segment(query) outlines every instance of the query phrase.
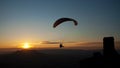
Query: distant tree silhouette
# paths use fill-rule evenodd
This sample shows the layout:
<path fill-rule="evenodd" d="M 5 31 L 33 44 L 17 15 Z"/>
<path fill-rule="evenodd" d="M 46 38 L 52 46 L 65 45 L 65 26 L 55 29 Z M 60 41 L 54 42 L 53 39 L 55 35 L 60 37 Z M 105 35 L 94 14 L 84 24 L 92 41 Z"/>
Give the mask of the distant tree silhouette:
<path fill-rule="evenodd" d="M 120 56 L 115 49 L 114 42 L 114 37 L 104 37 L 103 40 L 103 55 L 99 53 L 101 52 L 97 52 L 93 54 L 93 57 L 87 58 L 80 61 L 80 68 L 120 68 Z"/>
<path fill-rule="evenodd" d="M 114 37 L 104 37 L 103 42 L 103 55 L 106 56 L 114 56 L 118 55 L 117 51 L 115 49 L 114 41 Z"/>

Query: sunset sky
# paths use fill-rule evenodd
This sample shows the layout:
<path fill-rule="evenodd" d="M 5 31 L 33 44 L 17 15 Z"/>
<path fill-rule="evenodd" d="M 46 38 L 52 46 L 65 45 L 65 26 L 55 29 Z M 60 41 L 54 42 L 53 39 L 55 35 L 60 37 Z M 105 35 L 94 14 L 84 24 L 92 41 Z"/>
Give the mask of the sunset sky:
<path fill-rule="evenodd" d="M 74 46 L 78 47 L 83 45 L 85 44 L 90 45 L 95 44 L 96 46 L 102 42 L 103 37 L 110 36 L 114 36 L 115 40 L 119 42 L 120 40 L 120 0 L 0 0 L 0 48 L 8 48 L 17 47 L 24 44 L 26 42 L 27 42 L 35 47 L 54 47 L 56 44 L 57 46 L 59 42 L 63 42 L 67 46 Z M 64 17 L 72 18 L 78 21 L 78 26 L 73 26 L 75 25 L 71 22 L 67 22 L 63 23 L 56 28 L 54 28 L 52 27 L 54 23 L 57 19 L 61 18 Z"/>

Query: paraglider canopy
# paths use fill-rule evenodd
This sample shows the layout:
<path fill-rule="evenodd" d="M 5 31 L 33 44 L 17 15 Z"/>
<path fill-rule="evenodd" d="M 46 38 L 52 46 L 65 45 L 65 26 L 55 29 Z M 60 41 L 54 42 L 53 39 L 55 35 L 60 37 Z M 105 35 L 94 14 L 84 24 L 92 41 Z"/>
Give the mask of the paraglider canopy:
<path fill-rule="evenodd" d="M 62 18 L 58 19 L 53 25 L 53 28 L 55 28 L 60 24 L 67 21 L 73 21 L 74 25 L 77 26 L 78 24 L 79 23 L 75 20 L 71 18 Z"/>

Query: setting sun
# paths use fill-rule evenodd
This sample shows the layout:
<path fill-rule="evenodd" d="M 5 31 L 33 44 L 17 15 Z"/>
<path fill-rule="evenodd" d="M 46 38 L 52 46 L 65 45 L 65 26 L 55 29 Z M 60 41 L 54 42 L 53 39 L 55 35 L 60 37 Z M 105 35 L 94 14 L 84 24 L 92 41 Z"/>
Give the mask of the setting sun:
<path fill-rule="evenodd" d="M 30 43 L 24 43 L 24 46 L 23 44 L 22 48 L 27 49 L 31 48 L 32 47 L 28 44 Z"/>

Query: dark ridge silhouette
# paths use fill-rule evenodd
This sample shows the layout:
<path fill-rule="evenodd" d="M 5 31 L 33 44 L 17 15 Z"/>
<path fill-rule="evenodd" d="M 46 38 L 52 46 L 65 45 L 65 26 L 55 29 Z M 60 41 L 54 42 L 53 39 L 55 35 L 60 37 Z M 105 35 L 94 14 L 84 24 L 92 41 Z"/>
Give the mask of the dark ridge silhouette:
<path fill-rule="evenodd" d="M 81 60 L 80 63 L 80 68 L 120 68 L 120 56 L 115 49 L 114 44 L 114 37 L 104 37 L 103 42 L 103 55 L 99 52 L 94 53 L 93 55 L 94 56 L 86 59 Z"/>
<path fill-rule="evenodd" d="M 69 50 L 69 51 L 65 50 L 67 51 L 62 50 L 64 49 L 54 50 L 52 51 L 58 53 L 60 53 L 58 54 L 54 54 L 45 52 L 46 51 L 42 52 L 41 51 L 43 50 L 30 50 L 27 49 L 23 50 L 18 50 L 14 52 L 8 54 L 4 54 L 0 55 L 0 68 L 79 68 L 79 63 L 78 65 L 79 59 L 78 55 L 79 56 L 81 57 L 81 54 L 80 56 L 78 50 L 74 52 L 73 51 Z M 60 54 L 61 53 L 60 51 L 62 51 L 62 52 L 63 53 L 65 52 L 68 51 L 65 54 Z M 78 52 L 77 54 L 72 54 L 75 53 Z M 46 50 L 49 51 L 50 53 L 50 50 Z M 71 53 L 69 52 L 73 52 L 74 53 Z M 57 51 L 59 52 L 56 52 Z"/>
<path fill-rule="evenodd" d="M 35 50 L 19 50 L 10 54 L 7 54 L 0 56 L 0 68 L 39 68 L 37 67 L 41 68 L 45 68 L 44 64 L 46 59 L 47 59 L 48 55 L 46 54 L 40 53 Z"/>
<path fill-rule="evenodd" d="M 34 50 L 26 49 L 18 50 L 14 52 L 7 54 L 3 54 L 1 55 L 0 53 L 0 68 L 112 68 L 110 67 L 115 68 L 120 68 L 120 57 L 116 50 L 115 49 L 114 42 L 114 38 L 112 37 L 105 37 L 103 40 L 103 54 L 101 54 L 100 50 L 91 50 L 93 51 L 89 50 L 88 51 L 84 50 L 81 50 L 77 49 L 79 50 L 73 49 L 75 50 L 69 49 L 55 49 L 51 51 L 51 49 L 46 51 L 47 50 Z M 62 45 L 63 48 L 62 42 L 60 45 Z M 92 54 L 92 53 L 93 53 L 93 57 Z M 96 53 L 94 53 L 92 52 L 94 52 Z"/>

